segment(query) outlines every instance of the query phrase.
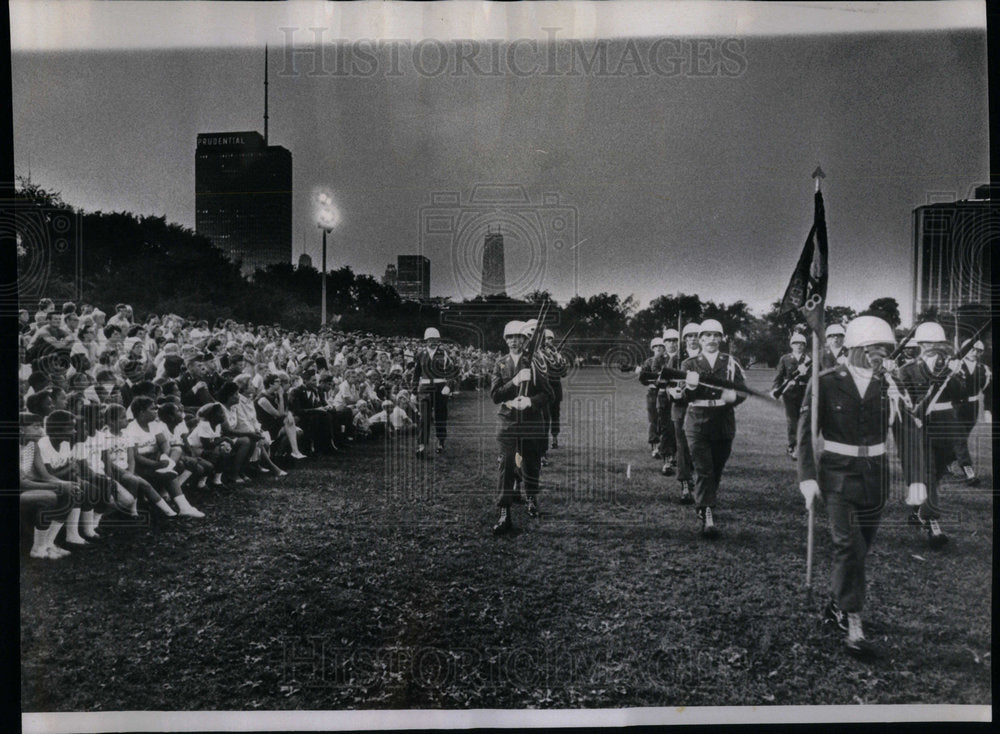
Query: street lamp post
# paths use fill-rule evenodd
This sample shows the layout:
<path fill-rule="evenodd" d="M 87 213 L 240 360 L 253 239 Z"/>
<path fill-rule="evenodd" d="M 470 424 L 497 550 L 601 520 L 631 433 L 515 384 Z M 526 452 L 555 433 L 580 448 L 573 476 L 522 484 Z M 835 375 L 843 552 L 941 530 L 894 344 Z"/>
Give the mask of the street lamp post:
<path fill-rule="evenodd" d="M 314 200 L 315 216 L 318 226 L 322 231 L 321 284 L 321 326 L 327 325 L 327 236 L 338 222 L 340 216 L 331 193 L 325 189 L 319 189 L 314 192 Z"/>

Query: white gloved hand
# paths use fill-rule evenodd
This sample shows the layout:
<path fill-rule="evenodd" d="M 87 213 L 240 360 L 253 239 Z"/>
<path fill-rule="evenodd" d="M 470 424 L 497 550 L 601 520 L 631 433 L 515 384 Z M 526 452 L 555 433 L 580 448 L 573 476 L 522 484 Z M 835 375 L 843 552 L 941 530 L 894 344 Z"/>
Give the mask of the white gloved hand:
<path fill-rule="evenodd" d="M 686 375 L 685 382 L 688 390 L 693 390 L 697 388 L 700 382 L 700 376 L 698 372 L 694 371 L 688 371 Z"/>
<path fill-rule="evenodd" d="M 530 368 L 523 368 L 514 376 L 512 381 L 515 385 L 519 385 L 531 379 L 531 372 Z"/>
<path fill-rule="evenodd" d="M 928 495 L 926 485 L 922 483 L 917 482 L 909 484 L 906 504 L 912 506 L 918 506 L 927 500 Z"/>
<path fill-rule="evenodd" d="M 947 366 L 950 372 L 955 373 L 959 372 L 961 368 L 962 364 L 962 360 L 956 359 L 952 359 L 947 362 Z"/>
<path fill-rule="evenodd" d="M 820 495 L 820 490 L 817 480 L 809 479 L 800 482 L 799 487 L 801 493 L 805 501 L 806 508 L 811 509 L 816 497 Z"/>
<path fill-rule="evenodd" d="M 721 399 L 724 402 L 728 404 L 734 404 L 737 400 L 737 394 L 735 390 L 729 389 L 722 390 Z"/>
<path fill-rule="evenodd" d="M 683 396 L 683 390 L 679 387 L 671 387 L 667 391 L 670 397 L 676 400 L 680 400 Z"/>
<path fill-rule="evenodd" d="M 441 394 L 445 396 L 449 396 L 451 394 L 451 390 L 450 387 L 446 386 L 441 389 Z"/>
<path fill-rule="evenodd" d="M 510 403 L 512 408 L 518 410 L 524 410 L 531 407 L 531 399 L 526 396 L 519 396 L 510 401 Z"/>
<path fill-rule="evenodd" d="M 992 420 L 991 410 L 985 410 L 983 414 L 983 420 L 985 424 L 991 424 Z"/>

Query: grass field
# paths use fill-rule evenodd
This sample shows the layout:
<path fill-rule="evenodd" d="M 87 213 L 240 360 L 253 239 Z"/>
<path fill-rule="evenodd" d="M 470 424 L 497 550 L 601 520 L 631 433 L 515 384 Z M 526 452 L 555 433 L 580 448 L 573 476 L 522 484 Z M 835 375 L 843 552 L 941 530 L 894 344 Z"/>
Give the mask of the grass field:
<path fill-rule="evenodd" d="M 702 540 L 692 508 L 679 505 L 676 479 L 662 477 L 646 449 L 643 387 L 595 369 L 581 372 L 567 385 L 562 443 L 542 477 L 541 519 L 531 520 L 516 506 L 514 536 L 491 537 L 496 461 L 494 410 L 483 393 L 463 393 L 452 400 L 447 454 L 417 465 L 405 445 L 389 451 L 382 443 L 353 446 L 337 457 L 309 460 L 284 479 L 260 479 L 247 489 L 191 497 L 209 516 L 203 521 L 161 521 L 140 529 L 107 529 L 102 546 L 55 563 L 21 559 L 22 710 L 27 711 L 572 707 L 991 702 L 992 475 L 987 426 L 975 428 L 982 487 L 946 486 L 948 547 L 931 552 L 924 536 L 903 524 L 902 486 L 896 486 L 870 557 L 866 625 L 884 654 L 868 664 L 846 657 L 839 639 L 817 623 L 829 579 L 829 535 L 822 509 L 817 513 L 815 595 L 810 603 L 804 589 L 806 518 L 791 462 L 784 454 L 784 418 L 781 409 L 752 399 L 737 409 L 738 434 L 720 493 L 718 541 Z M 764 388 L 772 373 L 749 371 L 750 385 Z"/>

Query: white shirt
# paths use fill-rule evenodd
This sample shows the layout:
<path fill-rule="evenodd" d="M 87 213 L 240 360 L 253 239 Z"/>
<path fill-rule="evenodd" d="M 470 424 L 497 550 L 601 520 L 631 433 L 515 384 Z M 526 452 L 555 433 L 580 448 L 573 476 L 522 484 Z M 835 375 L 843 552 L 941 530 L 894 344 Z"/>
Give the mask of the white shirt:
<path fill-rule="evenodd" d="M 201 448 L 203 439 L 207 439 L 210 443 L 221 437 L 221 424 L 214 429 L 207 420 L 202 420 L 196 426 L 188 435 L 188 441 L 191 446 Z"/>
<path fill-rule="evenodd" d="M 105 471 L 102 457 L 102 453 L 105 449 L 106 442 L 102 431 L 97 431 L 93 436 L 89 436 L 85 440 L 74 445 L 74 458 L 81 461 L 85 462 L 92 471 L 97 474 L 104 475 Z"/>
<path fill-rule="evenodd" d="M 72 447 L 68 441 L 61 442 L 58 448 L 54 447 L 49 436 L 45 436 L 38 441 L 38 450 L 41 455 L 43 463 L 48 467 L 54 470 L 60 469 L 68 465 L 73 459 L 73 451 Z"/>
<path fill-rule="evenodd" d="M 190 432 L 184 420 L 181 420 L 169 433 L 168 438 L 171 446 L 184 446 L 185 442 L 185 438 Z"/>
<path fill-rule="evenodd" d="M 714 370 L 717 361 L 720 353 L 719 351 L 712 352 L 704 351 L 702 353 L 705 358 L 708 362 L 711 368 Z"/>
<path fill-rule="evenodd" d="M 870 384 L 872 377 L 872 370 L 860 368 L 853 365 L 847 365 L 847 369 L 853 380 L 862 398 L 864 397 Z"/>
<path fill-rule="evenodd" d="M 108 453 L 108 457 L 112 464 L 124 470 L 128 470 L 128 449 L 134 445 L 132 440 L 123 430 L 121 434 L 116 435 L 106 429 L 101 433 L 103 434 L 104 448 Z"/>
<path fill-rule="evenodd" d="M 151 421 L 148 425 L 148 431 L 143 428 L 134 420 L 127 425 L 122 434 L 127 436 L 131 441 L 136 450 L 137 454 L 147 457 L 158 454 L 158 447 L 156 438 L 159 433 L 169 433 L 164 425 L 157 421 Z"/>

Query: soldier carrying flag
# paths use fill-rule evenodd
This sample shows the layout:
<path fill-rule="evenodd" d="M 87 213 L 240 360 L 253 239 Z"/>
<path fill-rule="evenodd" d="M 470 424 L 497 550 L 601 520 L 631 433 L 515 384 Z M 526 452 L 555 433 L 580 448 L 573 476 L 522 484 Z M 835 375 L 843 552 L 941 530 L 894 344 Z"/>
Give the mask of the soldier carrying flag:
<path fill-rule="evenodd" d="M 824 619 L 846 633 L 845 644 L 850 654 L 866 657 L 875 651 L 865 637 L 861 617 L 865 593 L 865 565 L 888 495 L 888 462 L 886 442 L 891 414 L 898 410 L 899 394 L 885 373 L 884 362 L 894 346 L 894 334 L 888 323 L 874 316 L 859 316 L 848 324 L 845 335 L 848 363 L 821 372 L 809 384 L 798 423 L 798 467 L 799 487 L 811 516 L 816 497 L 823 498 L 829 520 L 833 549 L 831 580 L 831 599 L 824 609 Z M 918 455 L 911 453 L 905 458 L 913 464 L 903 469 L 913 482 L 911 492 L 919 493 L 923 487 Z M 814 455 L 812 424 L 823 438 L 822 451 Z"/>

